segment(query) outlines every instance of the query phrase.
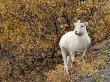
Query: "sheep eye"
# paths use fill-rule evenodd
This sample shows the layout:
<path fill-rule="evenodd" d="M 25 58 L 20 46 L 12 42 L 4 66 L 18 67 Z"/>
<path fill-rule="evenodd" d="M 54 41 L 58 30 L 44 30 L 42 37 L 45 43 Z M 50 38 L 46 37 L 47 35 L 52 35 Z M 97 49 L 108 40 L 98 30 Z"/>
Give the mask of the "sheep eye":
<path fill-rule="evenodd" d="M 84 27 L 82 26 L 81 26 L 82 28 Z"/>

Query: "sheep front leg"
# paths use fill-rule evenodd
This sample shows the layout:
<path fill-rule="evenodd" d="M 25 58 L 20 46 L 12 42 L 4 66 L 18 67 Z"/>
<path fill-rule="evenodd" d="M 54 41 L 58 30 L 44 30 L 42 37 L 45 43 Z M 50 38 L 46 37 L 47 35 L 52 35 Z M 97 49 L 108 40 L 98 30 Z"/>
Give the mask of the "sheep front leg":
<path fill-rule="evenodd" d="M 71 62 L 72 62 L 71 64 L 74 62 L 75 59 L 75 52 L 72 51 L 70 52 L 70 56 L 71 56 Z M 71 66 L 72 66 L 72 65 Z"/>
<path fill-rule="evenodd" d="M 84 58 L 86 51 L 87 50 L 85 50 L 82 55 L 82 59 L 83 63 L 86 63 Z"/>
<path fill-rule="evenodd" d="M 64 63 L 64 73 L 65 71 L 68 75 L 69 74 L 68 69 L 67 61 L 67 57 L 65 52 L 64 49 L 61 49 L 61 51 Z"/>

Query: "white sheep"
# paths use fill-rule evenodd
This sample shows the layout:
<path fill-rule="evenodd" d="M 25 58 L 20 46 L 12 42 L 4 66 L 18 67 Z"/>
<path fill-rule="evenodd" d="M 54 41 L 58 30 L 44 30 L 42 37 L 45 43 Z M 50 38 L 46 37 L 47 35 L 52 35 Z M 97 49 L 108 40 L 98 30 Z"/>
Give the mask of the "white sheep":
<path fill-rule="evenodd" d="M 75 54 L 78 53 L 82 53 L 82 59 L 84 64 L 85 62 L 84 58 L 85 54 L 85 53 L 91 42 L 90 37 L 89 37 L 87 32 L 86 27 L 88 24 L 88 22 L 83 22 L 82 24 L 81 20 L 78 20 L 75 24 L 74 22 L 75 27 L 74 31 L 67 32 L 67 33 L 62 36 L 60 40 L 59 45 L 61 49 L 61 53 L 63 58 L 64 64 L 64 71 L 68 74 L 69 74 L 68 70 L 68 66 L 71 61 L 71 65 L 73 61 L 74 63 Z"/>

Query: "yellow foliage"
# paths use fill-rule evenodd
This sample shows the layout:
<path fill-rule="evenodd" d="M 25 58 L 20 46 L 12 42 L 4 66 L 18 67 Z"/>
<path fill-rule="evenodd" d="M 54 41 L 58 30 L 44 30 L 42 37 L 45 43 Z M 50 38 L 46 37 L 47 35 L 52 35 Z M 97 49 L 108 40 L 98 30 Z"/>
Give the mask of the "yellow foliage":
<path fill-rule="evenodd" d="M 48 54 L 51 54 L 52 50 L 57 47 L 58 49 L 58 41 L 61 36 L 66 32 L 72 30 L 73 30 L 73 22 L 76 21 L 75 18 L 80 19 L 84 16 L 88 16 L 88 14 L 90 18 L 88 18 L 89 25 L 87 28 L 90 33 L 90 34 L 93 44 L 99 43 L 100 42 L 106 38 L 110 32 L 110 9 L 107 5 L 109 3 L 105 0 L 102 2 L 95 0 L 94 5 L 93 4 L 92 0 L 85 0 L 87 1 L 82 4 L 74 2 L 80 0 L 0 0 L 0 41 L 1 49 L 3 57 L 0 58 L 2 59 L 5 55 L 8 61 L 9 60 L 15 60 L 20 63 L 12 62 L 14 68 L 19 69 L 17 70 L 16 70 L 18 75 L 14 74 L 16 72 L 12 72 L 12 77 L 14 77 L 14 79 L 20 78 L 20 81 L 24 76 L 24 79 L 31 76 L 31 71 L 32 71 L 32 76 L 33 74 L 34 76 L 33 70 L 37 69 L 41 66 L 43 61 L 44 61 Z M 88 64 L 83 64 L 78 61 L 77 61 L 75 68 L 72 68 L 78 72 L 75 78 L 73 79 L 78 79 L 81 74 L 83 74 L 94 73 L 93 69 L 96 70 L 94 69 L 103 68 L 102 64 L 105 64 L 104 61 L 98 60 L 99 61 L 94 60 L 92 67 Z M 63 75 L 63 65 L 58 65 L 55 70 L 51 70 L 47 76 L 50 75 L 49 79 L 48 77 L 48 81 L 52 80 L 61 82 L 64 80 L 67 82 L 71 79 Z M 59 58 L 61 62 L 61 55 L 59 50 L 54 54 L 56 55 L 52 54 L 55 58 L 52 59 L 51 56 L 47 63 L 45 64 L 49 63 L 50 64 L 43 67 L 46 68 L 50 65 L 51 61 L 55 61 L 56 63 Z M 58 76 L 54 75 L 58 73 Z M 29 74 L 30 76 L 25 76 Z M 94 10 L 92 13 L 92 9 Z M 27 70 L 29 73 L 27 74 Z M 20 72 L 24 71 L 23 72 L 23 73 Z M 99 6 L 102 5 L 104 6 Z M 89 69 L 91 70 L 86 70 Z M 53 73 L 52 75 L 50 74 Z"/>

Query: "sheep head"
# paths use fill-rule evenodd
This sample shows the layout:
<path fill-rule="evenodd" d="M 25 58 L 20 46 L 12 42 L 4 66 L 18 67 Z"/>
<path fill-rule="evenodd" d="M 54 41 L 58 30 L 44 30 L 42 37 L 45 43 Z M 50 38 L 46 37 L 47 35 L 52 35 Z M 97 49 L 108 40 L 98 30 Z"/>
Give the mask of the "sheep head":
<path fill-rule="evenodd" d="M 88 25 L 88 22 L 83 22 L 80 20 L 78 20 L 78 21 L 74 23 L 75 27 L 75 29 L 74 30 L 76 35 L 81 36 L 85 33 L 87 25 Z"/>

